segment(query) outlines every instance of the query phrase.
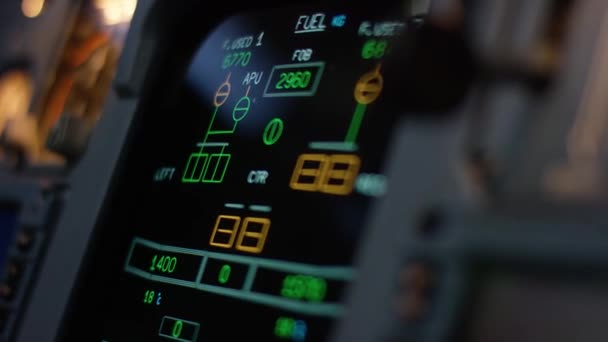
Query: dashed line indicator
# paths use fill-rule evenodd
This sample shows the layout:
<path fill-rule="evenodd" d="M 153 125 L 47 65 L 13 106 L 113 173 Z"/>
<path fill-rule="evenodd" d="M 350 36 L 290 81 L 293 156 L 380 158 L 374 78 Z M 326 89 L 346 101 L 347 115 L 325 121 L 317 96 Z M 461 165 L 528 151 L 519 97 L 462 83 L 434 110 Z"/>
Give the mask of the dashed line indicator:
<path fill-rule="evenodd" d="M 252 204 L 247 207 L 249 210 L 254 211 L 268 213 L 272 211 L 272 207 L 268 205 L 266 205 Z M 241 203 L 226 203 L 225 202 L 224 207 L 232 209 L 246 209 L 245 205 Z"/>
<path fill-rule="evenodd" d="M 271 206 L 261 205 L 250 205 L 249 208 L 251 211 L 266 212 L 270 212 L 272 211 L 272 207 Z"/>
<path fill-rule="evenodd" d="M 331 150 L 349 152 L 355 152 L 358 148 L 357 144 L 353 143 L 345 142 L 324 142 L 320 141 L 318 142 L 310 142 L 308 147 L 312 149 L 323 150 Z"/>
<path fill-rule="evenodd" d="M 238 209 L 244 209 L 245 207 L 245 205 L 244 204 L 236 203 L 225 203 L 225 205 L 223 205 L 227 208 Z"/>

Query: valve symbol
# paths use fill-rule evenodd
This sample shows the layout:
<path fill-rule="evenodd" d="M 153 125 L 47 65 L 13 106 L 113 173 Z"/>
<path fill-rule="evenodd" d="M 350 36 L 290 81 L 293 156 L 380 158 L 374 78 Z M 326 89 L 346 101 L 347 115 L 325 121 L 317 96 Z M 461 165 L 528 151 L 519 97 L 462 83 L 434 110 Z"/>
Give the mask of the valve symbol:
<path fill-rule="evenodd" d="M 379 71 L 380 65 L 374 70 L 364 74 L 357 82 L 355 87 L 354 94 L 355 99 L 358 103 L 366 105 L 371 103 L 375 101 L 379 96 L 382 90 L 383 86 L 383 78 Z"/>

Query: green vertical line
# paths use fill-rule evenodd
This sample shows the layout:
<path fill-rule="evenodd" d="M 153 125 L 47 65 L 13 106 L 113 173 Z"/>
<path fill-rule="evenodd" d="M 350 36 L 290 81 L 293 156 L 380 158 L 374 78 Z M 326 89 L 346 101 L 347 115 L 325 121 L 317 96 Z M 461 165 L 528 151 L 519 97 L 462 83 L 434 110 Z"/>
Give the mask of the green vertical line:
<path fill-rule="evenodd" d="M 196 171 L 205 147 L 205 145 L 208 139 L 210 131 L 215 120 L 219 107 L 215 107 L 206 132 L 203 142 L 198 144 L 199 148 L 198 153 L 191 154 L 188 160 L 182 176 L 182 182 L 187 183 L 191 183 L 200 181 L 200 178 L 196 180 Z M 201 178 L 204 178 L 204 173 L 207 166 L 210 158 L 208 156 L 203 163 L 202 167 Z M 188 178 L 188 173 L 192 159 L 196 155 L 196 159 L 190 175 Z"/>
<path fill-rule="evenodd" d="M 346 143 L 355 143 L 361 126 L 366 109 L 367 105 L 359 103 L 357 103 L 350 125 L 348 129 L 347 134 L 345 140 Z"/>
<path fill-rule="evenodd" d="M 208 171 L 208 170 L 212 157 L 211 153 L 210 155 L 209 153 L 207 158 L 206 158 L 202 168 L 201 174 L 201 178 L 198 179 L 202 181 L 203 182 L 205 182 L 205 178 Z"/>
<path fill-rule="evenodd" d="M 191 164 L 191 159 L 195 159 L 193 167 L 189 177 L 189 182 L 198 182 L 202 176 L 202 172 L 197 179 L 197 177 L 196 171 L 199 165 L 200 160 L 203 155 L 201 150 L 201 152 L 197 153 L 192 153 L 189 158 L 187 163 L 186 170 L 188 170 L 188 169 Z M 204 169 L 204 167 L 207 162 L 208 158 L 205 158 L 202 165 Z"/>
<path fill-rule="evenodd" d="M 218 111 L 220 107 L 214 107 L 214 111 L 210 120 L 208 128 L 205 134 L 205 137 L 201 146 L 200 152 L 202 152 L 205 145 L 204 145 L 207 141 L 210 133 Z"/>
<path fill-rule="evenodd" d="M 221 159 L 223 155 L 224 157 L 225 146 L 226 145 L 222 146 L 221 150 L 218 156 L 217 162 L 213 171 L 213 173 L 211 177 L 211 181 L 214 181 L 215 179 L 216 174 L 220 165 Z M 211 157 L 210 158 L 211 160 Z"/>

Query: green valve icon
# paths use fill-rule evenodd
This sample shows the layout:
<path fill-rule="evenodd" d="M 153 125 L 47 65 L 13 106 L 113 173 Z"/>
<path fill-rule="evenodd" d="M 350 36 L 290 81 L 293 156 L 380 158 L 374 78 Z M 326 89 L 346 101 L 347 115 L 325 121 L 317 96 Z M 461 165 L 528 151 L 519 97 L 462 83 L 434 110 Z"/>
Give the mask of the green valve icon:
<path fill-rule="evenodd" d="M 246 95 L 240 99 L 239 100 L 235 106 L 234 106 L 232 114 L 233 120 L 236 122 L 240 121 L 245 118 L 249 111 L 250 110 L 251 102 L 250 98 Z"/>
<path fill-rule="evenodd" d="M 226 284 L 228 282 L 231 272 L 231 266 L 226 264 L 224 264 L 221 268 L 218 277 L 218 282 L 222 284 Z"/>
<path fill-rule="evenodd" d="M 263 135 L 263 141 L 265 145 L 269 146 L 275 144 L 280 138 L 283 132 L 284 126 L 284 122 L 279 118 L 273 118 L 267 125 L 264 130 Z"/>
<path fill-rule="evenodd" d="M 237 102 L 232 109 L 232 115 L 233 123 L 232 127 L 223 127 L 216 122 L 216 117 L 222 114 L 220 107 L 226 103 L 231 92 L 230 74 L 228 74 L 225 80 L 217 90 L 213 101 L 215 108 L 211 116 L 208 128 L 202 142 L 196 144 L 198 150 L 190 154 L 182 175 L 181 183 L 222 183 L 226 174 L 232 156 L 229 152 L 229 142 L 225 140 L 235 132 L 239 122 L 247 116 L 251 108 L 251 100 L 249 96 L 250 86 L 246 88 L 245 93 Z"/>

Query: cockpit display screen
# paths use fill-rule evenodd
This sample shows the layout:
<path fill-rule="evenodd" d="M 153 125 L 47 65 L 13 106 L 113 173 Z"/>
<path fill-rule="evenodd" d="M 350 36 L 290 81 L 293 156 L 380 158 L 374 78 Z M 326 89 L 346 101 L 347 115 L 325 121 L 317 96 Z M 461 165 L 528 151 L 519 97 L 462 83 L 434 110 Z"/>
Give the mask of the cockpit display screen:
<path fill-rule="evenodd" d="M 63 341 L 104 341 L 324 341 L 334 321 L 342 315 L 344 290 L 356 276 L 353 259 L 374 200 L 384 194 L 389 184 L 382 170 L 396 115 L 383 99 L 385 60 L 408 25 L 399 12 L 376 13 L 305 7 L 291 8 L 242 14 L 230 17 L 206 36 L 192 55 L 188 70 L 178 89 L 165 98 L 151 99 L 139 107 L 142 121 L 123 157 L 124 162 L 98 227 L 99 235 L 83 268 L 78 291 L 66 316 Z"/>

